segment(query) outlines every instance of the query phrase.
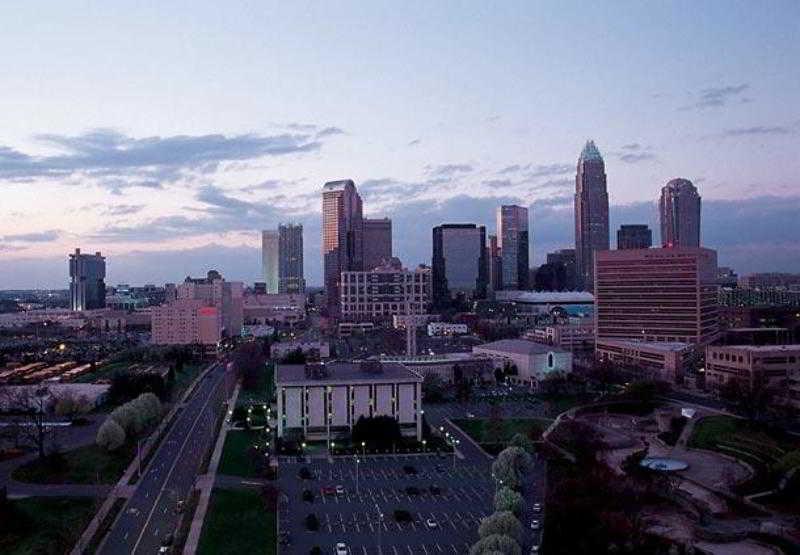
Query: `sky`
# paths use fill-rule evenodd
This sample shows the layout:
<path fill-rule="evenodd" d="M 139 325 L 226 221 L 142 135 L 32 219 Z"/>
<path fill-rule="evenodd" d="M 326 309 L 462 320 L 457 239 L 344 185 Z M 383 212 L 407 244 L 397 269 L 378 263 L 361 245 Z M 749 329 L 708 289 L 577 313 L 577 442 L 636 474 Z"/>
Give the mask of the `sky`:
<path fill-rule="evenodd" d="M 605 158 L 611 204 L 612 240 L 620 223 L 649 223 L 658 241 L 657 199 L 662 186 L 675 176 L 693 180 L 703 198 L 702 243 L 719 251 L 719 262 L 740 271 L 800 271 L 800 155 L 800 71 L 800 2 L 743 2 L 548 2 L 125 2 L 107 2 L 35 2 L 0 6 L 3 87 L 0 91 L 0 289 L 66 287 L 68 280 L 67 254 L 77 248 L 107 256 L 107 283 L 164 283 L 217 268 L 229 279 L 260 280 L 259 231 L 289 220 L 304 223 L 306 281 L 321 284 L 320 189 L 327 180 L 352 178 L 363 196 L 366 215 L 393 218 L 395 252 L 408 267 L 431 260 L 431 227 L 442 223 L 475 222 L 494 232 L 496 207 L 507 202 L 531 207 L 533 263 L 541 263 L 547 252 L 574 245 L 572 200 L 576 160 L 586 139 L 594 139 Z"/>

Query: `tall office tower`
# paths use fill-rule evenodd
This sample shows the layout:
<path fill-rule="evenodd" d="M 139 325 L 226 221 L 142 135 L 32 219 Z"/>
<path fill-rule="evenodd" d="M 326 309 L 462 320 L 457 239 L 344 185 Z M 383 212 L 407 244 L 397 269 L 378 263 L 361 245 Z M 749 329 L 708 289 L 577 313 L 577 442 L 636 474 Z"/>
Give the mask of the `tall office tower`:
<path fill-rule="evenodd" d="M 323 188 L 322 211 L 323 224 L 322 237 L 324 272 L 324 282 L 329 316 L 338 317 L 339 311 L 341 272 L 363 269 L 363 228 L 362 201 L 352 180 L 341 180 L 326 183 Z"/>
<path fill-rule="evenodd" d="M 501 252 L 498 246 L 498 240 L 497 235 L 490 235 L 489 237 L 487 249 L 487 261 L 489 265 L 488 276 L 488 286 L 493 291 L 497 291 L 502 289 L 502 263 Z"/>
<path fill-rule="evenodd" d="M 485 298 L 488 283 L 486 253 L 486 236 L 485 227 L 472 224 L 444 224 L 433 228 L 432 279 L 432 286 L 434 302 L 437 306 L 446 306 L 455 295 L 463 295 L 468 298 Z"/>
<path fill-rule="evenodd" d="M 280 224 L 278 229 L 279 241 L 278 282 L 278 293 L 303 293 L 305 289 L 303 247 L 303 224 L 290 224 Z"/>
<path fill-rule="evenodd" d="M 76 248 L 75 253 L 69 255 L 70 295 L 71 299 L 71 309 L 75 311 L 98 309 L 106 307 L 106 288 L 104 280 L 106 270 L 104 258 L 99 251 L 92 255 L 82 254 L 79 248 Z"/>
<path fill-rule="evenodd" d="M 622 224 L 617 232 L 617 249 L 643 249 L 652 247 L 652 232 L 648 226 L 639 224 L 628 225 Z"/>
<path fill-rule="evenodd" d="M 388 263 L 392 258 L 392 221 L 388 218 L 379 218 L 375 219 L 363 218 L 363 240 L 364 258 L 363 269 L 368 271 Z"/>
<path fill-rule="evenodd" d="M 280 249 L 279 244 L 279 234 L 278 230 L 262 230 L 262 256 L 263 278 L 266 285 L 266 292 L 273 294 L 278 293 L 279 289 L 279 253 Z"/>
<path fill-rule="evenodd" d="M 593 291 L 594 252 L 609 249 L 609 203 L 603 158 L 592 140 L 586 142 L 577 163 L 575 205 L 575 241 L 578 287 L 588 291 Z"/>
<path fill-rule="evenodd" d="M 652 342 L 682 342 L 706 344 L 718 335 L 717 281 L 717 256 L 714 250 L 693 247 L 674 249 L 652 249 L 601 251 L 596 254 L 595 319 L 596 339 L 634 340 Z"/>
<path fill-rule="evenodd" d="M 546 259 L 547 264 L 556 265 L 561 265 L 564 269 L 564 277 L 563 290 L 575 290 L 577 286 L 576 249 L 561 249 L 547 254 Z"/>
<path fill-rule="evenodd" d="M 529 288 L 529 238 L 528 209 L 522 206 L 510 205 L 504 205 L 497 209 L 497 231 L 498 245 L 501 251 L 502 269 L 502 281 L 504 289 L 517 289 L 524 290 Z"/>
<path fill-rule="evenodd" d="M 687 179 L 678 178 L 670 181 L 662 188 L 659 206 L 661 229 L 661 245 L 666 248 L 679 247 L 700 247 L 701 198 L 693 184 Z"/>

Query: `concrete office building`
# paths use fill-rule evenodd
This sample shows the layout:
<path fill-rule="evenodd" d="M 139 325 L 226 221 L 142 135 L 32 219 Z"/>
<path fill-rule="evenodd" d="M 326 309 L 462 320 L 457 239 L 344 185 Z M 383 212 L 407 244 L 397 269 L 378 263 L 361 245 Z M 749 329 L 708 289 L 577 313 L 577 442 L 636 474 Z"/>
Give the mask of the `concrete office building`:
<path fill-rule="evenodd" d="M 274 294 L 278 293 L 279 285 L 279 234 L 278 230 L 262 230 L 262 260 L 263 276 L 265 287 L 265 292 Z"/>
<path fill-rule="evenodd" d="M 624 224 L 617 231 L 617 250 L 628 249 L 646 249 L 652 247 L 652 232 L 647 225 L 639 224 L 630 225 Z"/>
<path fill-rule="evenodd" d="M 490 235 L 488 239 L 487 251 L 486 258 L 489 265 L 488 274 L 488 288 L 492 291 L 497 291 L 502 289 L 502 263 L 501 252 L 499 247 L 497 235 Z"/>
<path fill-rule="evenodd" d="M 578 160 L 576 178 L 576 191 L 574 199 L 575 233 L 575 244 L 578 287 L 588 292 L 593 292 L 593 272 L 595 251 L 609 250 L 609 201 L 603 157 L 591 139 L 585 145 Z"/>
<path fill-rule="evenodd" d="M 662 189 L 659 204 L 661 231 L 661 243 L 664 248 L 685 247 L 700 247 L 701 209 L 701 199 L 695 186 L 688 179 L 672 179 Z"/>
<path fill-rule="evenodd" d="M 92 255 L 82 254 L 79 248 L 76 248 L 75 253 L 69 255 L 69 265 L 71 310 L 76 311 L 91 310 L 105 308 L 106 304 L 105 268 L 105 259 L 99 251 Z"/>
<path fill-rule="evenodd" d="M 392 221 L 388 218 L 379 218 L 375 219 L 363 218 L 363 239 L 364 259 L 363 270 L 371 270 L 389 262 L 392 257 Z"/>
<path fill-rule="evenodd" d="M 340 313 L 342 320 L 360 322 L 364 321 L 381 322 L 392 321 L 394 315 L 423 314 L 427 312 L 431 299 L 431 268 L 421 266 L 412 271 L 403 268 L 396 258 L 371 270 L 341 272 Z"/>
<path fill-rule="evenodd" d="M 700 248 L 678 248 L 674 249 L 646 249 L 603 251 L 596 253 L 595 290 L 595 319 L 596 343 L 605 339 L 707 344 L 717 337 L 719 328 L 717 304 L 717 258 L 715 250 Z"/>
<path fill-rule="evenodd" d="M 485 227 L 472 224 L 444 224 L 433 228 L 432 278 L 434 303 L 440 307 L 449 303 L 451 299 L 460 294 L 468 298 L 485 298 L 488 284 L 488 265 L 486 259 L 486 238 Z"/>
<path fill-rule="evenodd" d="M 301 294 L 305 292 L 304 265 L 303 248 L 304 248 L 302 224 L 280 224 L 278 230 L 279 239 L 278 278 L 278 293 L 287 294 Z"/>
<path fill-rule="evenodd" d="M 782 397 L 796 408 L 800 408 L 800 344 L 790 345 L 767 345 L 763 346 L 743 345 L 722 346 L 712 345 L 706 348 L 705 384 L 708 389 L 718 392 L 729 383 L 736 381 L 743 391 L 751 391 L 754 387 L 763 385 L 776 391 Z"/>
<path fill-rule="evenodd" d="M 697 358 L 696 346 L 690 343 L 682 342 L 659 342 L 603 339 L 597 341 L 595 345 L 595 352 L 598 359 L 611 361 L 620 368 L 632 370 L 637 376 L 666 381 L 672 383 L 680 383 L 686 372 Z"/>
<path fill-rule="evenodd" d="M 502 287 L 507 289 L 524 290 L 529 288 L 529 232 L 528 209 L 522 206 L 510 205 L 505 205 L 497 208 L 497 238 L 500 251 L 502 274 Z"/>
<path fill-rule="evenodd" d="M 397 420 L 404 435 L 412 436 L 418 440 L 422 439 L 422 376 L 400 364 L 376 361 L 337 362 L 323 363 L 313 363 L 302 365 L 277 365 L 276 380 L 278 411 L 278 437 L 282 437 L 293 430 L 308 439 L 330 439 L 349 435 L 360 417 L 391 416 Z"/>
<path fill-rule="evenodd" d="M 180 299 L 151 309 L 151 343 L 158 345 L 202 345 L 208 347 L 215 347 L 222 337 L 222 323 L 221 310 L 215 306 L 209 306 L 208 302 L 200 299 Z"/>
<path fill-rule="evenodd" d="M 363 270 L 363 226 L 362 201 L 352 180 L 326 182 L 323 188 L 322 217 L 322 233 L 324 272 L 324 283 L 329 315 L 335 318 L 339 316 L 340 288 L 341 273 L 347 271 Z"/>

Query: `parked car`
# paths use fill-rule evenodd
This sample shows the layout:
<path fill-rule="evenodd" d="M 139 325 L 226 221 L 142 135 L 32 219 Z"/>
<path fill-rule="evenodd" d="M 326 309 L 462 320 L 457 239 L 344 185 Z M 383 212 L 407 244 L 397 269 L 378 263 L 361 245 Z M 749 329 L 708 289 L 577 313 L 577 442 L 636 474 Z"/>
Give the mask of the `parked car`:
<path fill-rule="evenodd" d="M 427 519 L 426 522 L 427 527 L 432 529 L 438 527 L 438 524 L 434 519 L 430 518 L 432 519 Z"/>
<path fill-rule="evenodd" d="M 540 527 L 540 522 L 537 520 L 532 520 L 531 523 L 531 529 L 534 530 L 538 530 Z"/>
<path fill-rule="evenodd" d="M 335 549 L 335 555 L 349 555 L 349 550 L 346 544 L 342 542 L 340 542 L 336 544 Z"/>
<path fill-rule="evenodd" d="M 534 512 L 541 512 L 542 508 L 541 504 L 539 503 L 534 503 L 532 507 Z"/>
<path fill-rule="evenodd" d="M 344 486 L 340 485 L 337 485 L 335 488 L 335 493 L 338 495 L 343 495 L 345 494 L 345 490 Z"/>

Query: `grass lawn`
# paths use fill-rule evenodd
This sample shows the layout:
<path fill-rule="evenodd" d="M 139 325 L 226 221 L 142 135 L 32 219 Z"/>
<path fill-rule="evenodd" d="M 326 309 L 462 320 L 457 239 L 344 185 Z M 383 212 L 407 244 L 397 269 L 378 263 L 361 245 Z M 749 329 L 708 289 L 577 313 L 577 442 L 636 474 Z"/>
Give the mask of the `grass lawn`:
<path fill-rule="evenodd" d="M 245 553 L 271 555 L 276 553 L 276 514 L 267 511 L 259 492 L 247 490 L 229 490 L 217 488 L 213 490 L 208 511 L 203 526 L 197 553 L 202 554 L 240 554 Z"/>
<path fill-rule="evenodd" d="M 543 395 L 539 394 L 534 396 L 544 404 L 547 416 L 554 418 L 560 414 L 574 407 L 588 403 L 592 401 L 592 395 Z"/>
<path fill-rule="evenodd" d="M 201 369 L 207 365 L 203 363 L 190 363 L 185 365 L 181 371 L 176 371 L 174 386 L 172 394 L 172 399 L 177 401 L 183 393 L 191 384 L 198 375 Z"/>
<path fill-rule="evenodd" d="M 59 497 L 35 497 L 9 501 L 10 515 L 5 515 L 0 526 L 0 553 L 7 555 L 21 555 L 60 554 L 68 552 L 93 516 L 95 511 L 94 500 L 87 498 Z"/>
<path fill-rule="evenodd" d="M 269 403 L 273 395 L 274 383 L 273 377 L 274 373 L 274 363 L 268 362 L 265 367 L 264 371 L 261 375 L 258 384 L 253 388 L 248 390 L 241 388 L 237 402 L 237 406 L 247 406 L 253 403 Z"/>
<path fill-rule="evenodd" d="M 61 483 L 82 484 L 113 484 L 119 479 L 135 455 L 136 447 L 134 442 L 130 441 L 125 445 L 112 453 L 93 444 L 62 453 L 60 457 L 55 459 L 35 460 L 25 464 L 14 470 L 12 477 L 16 480 L 23 482 L 49 484 Z"/>
<path fill-rule="evenodd" d="M 689 441 L 690 447 L 714 450 L 720 450 L 720 445 L 723 444 L 769 458 L 778 458 L 787 451 L 797 449 L 800 442 L 765 431 L 760 427 L 745 420 L 726 416 L 712 416 L 701 419 L 695 426 Z"/>
<path fill-rule="evenodd" d="M 258 475 L 248 454 L 248 449 L 258 437 L 258 433 L 254 432 L 238 430 L 231 430 L 227 433 L 220 462 L 218 469 L 218 473 L 246 477 L 257 477 Z"/>
<path fill-rule="evenodd" d="M 453 420 L 453 423 L 459 427 L 473 439 L 480 444 L 491 443 L 507 443 L 515 434 L 519 433 L 534 440 L 538 440 L 543 432 L 552 421 L 548 419 L 536 418 L 520 418 L 502 419 L 497 422 L 497 428 L 493 429 L 491 420 L 487 418 L 476 418 Z"/>

